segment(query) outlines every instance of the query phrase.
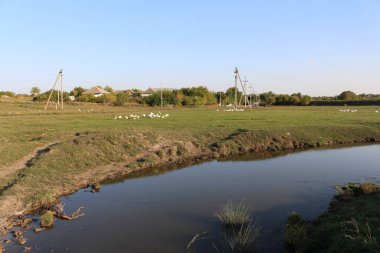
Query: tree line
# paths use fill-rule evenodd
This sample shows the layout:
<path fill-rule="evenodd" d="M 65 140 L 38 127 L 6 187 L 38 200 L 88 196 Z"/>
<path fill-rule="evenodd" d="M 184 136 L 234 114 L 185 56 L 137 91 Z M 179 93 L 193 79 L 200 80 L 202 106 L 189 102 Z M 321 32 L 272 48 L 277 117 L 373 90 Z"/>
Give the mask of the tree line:
<path fill-rule="evenodd" d="M 127 104 L 138 104 L 152 106 L 166 105 L 179 106 L 223 105 L 233 105 L 235 102 L 235 87 L 228 88 L 226 91 L 214 92 L 209 90 L 203 86 L 192 87 L 170 90 L 157 91 L 148 96 L 142 96 L 142 91 L 137 89 L 133 89 L 121 91 L 115 91 L 111 86 L 105 86 L 103 89 L 110 92 L 101 96 L 95 96 L 91 94 L 82 94 L 87 90 L 79 86 L 68 92 L 63 91 L 63 99 L 68 102 L 71 95 L 75 101 L 97 103 L 102 103 L 111 105 L 120 106 Z M 336 96 L 311 97 L 311 96 L 299 93 L 290 94 L 276 94 L 270 91 L 259 94 L 249 94 L 247 103 L 265 106 L 276 105 L 292 105 L 296 106 L 317 105 L 342 105 L 347 104 L 358 105 L 377 104 L 380 99 L 380 94 L 356 94 L 351 91 L 345 91 Z M 44 102 L 48 100 L 51 90 L 42 93 L 38 87 L 33 87 L 30 92 L 30 96 L 32 96 L 34 101 Z M 243 93 L 237 89 L 237 102 L 244 105 L 244 100 Z M 0 91 L 0 96 L 6 96 L 13 97 L 17 95 L 9 91 Z M 54 91 L 52 95 L 52 101 L 57 100 L 58 92 Z"/>

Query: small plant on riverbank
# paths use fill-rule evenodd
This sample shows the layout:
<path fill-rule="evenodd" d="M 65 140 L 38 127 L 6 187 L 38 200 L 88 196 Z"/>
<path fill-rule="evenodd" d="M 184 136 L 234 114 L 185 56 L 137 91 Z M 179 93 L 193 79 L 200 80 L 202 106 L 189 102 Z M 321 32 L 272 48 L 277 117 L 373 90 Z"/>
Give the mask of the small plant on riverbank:
<path fill-rule="evenodd" d="M 356 196 L 365 194 L 369 194 L 380 193 L 380 186 L 379 184 L 369 183 L 361 183 L 363 184 L 357 183 L 349 183 L 347 184 L 342 186 L 338 185 L 337 184 L 336 189 L 338 197 L 341 196 L 349 196 L 354 195 Z"/>
<path fill-rule="evenodd" d="M 251 219 L 249 222 L 241 225 L 240 228 L 232 228 L 232 230 L 226 235 L 225 240 L 227 247 L 233 251 L 231 252 L 238 253 L 248 253 L 253 251 L 254 244 L 259 235 L 261 230 L 261 226 L 259 222 L 257 220 L 253 222 Z"/>
<path fill-rule="evenodd" d="M 380 192 L 380 185 L 371 183 L 362 183 L 360 187 L 364 195 L 365 194 L 369 194 L 376 193 Z"/>
<path fill-rule="evenodd" d="M 49 211 L 45 212 L 45 213 L 41 215 L 40 220 L 41 227 L 49 227 L 53 226 L 54 222 L 54 213 L 52 211 Z"/>
<path fill-rule="evenodd" d="M 307 234 L 307 228 L 305 220 L 298 214 L 294 212 L 289 215 L 285 226 L 284 235 L 286 244 L 292 249 L 294 250 L 298 248 L 306 240 Z"/>
<path fill-rule="evenodd" d="M 242 200 L 237 204 L 236 205 L 231 201 L 229 201 L 225 204 L 220 207 L 216 214 L 216 216 L 222 223 L 223 224 L 228 227 L 239 226 L 247 223 L 250 221 L 249 212 L 249 208 L 247 204 L 246 204 L 244 200 Z"/>
<path fill-rule="evenodd" d="M 372 230 L 368 223 L 362 224 L 358 222 L 355 218 L 351 218 L 351 220 L 347 222 L 349 228 L 346 234 L 345 233 L 345 237 L 359 244 L 361 248 L 364 248 L 370 250 L 374 249 L 378 249 L 379 246 L 376 239 L 373 235 Z"/>

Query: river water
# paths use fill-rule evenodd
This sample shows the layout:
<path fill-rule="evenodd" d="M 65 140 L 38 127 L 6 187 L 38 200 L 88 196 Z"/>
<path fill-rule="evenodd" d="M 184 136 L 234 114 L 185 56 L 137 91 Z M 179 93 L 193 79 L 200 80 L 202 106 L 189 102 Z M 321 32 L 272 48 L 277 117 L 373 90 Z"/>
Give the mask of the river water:
<path fill-rule="evenodd" d="M 262 231 L 256 245 L 256 252 L 284 252 L 283 237 L 283 227 L 288 214 L 295 211 L 308 219 L 313 219 L 325 211 L 335 192 L 334 186 L 352 181 L 357 182 L 380 182 L 380 145 L 344 147 L 333 149 L 317 149 L 299 152 L 281 153 L 273 153 L 260 156 L 250 155 L 223 161 L 212 161 L 155 175 L 126 179 L 122 182 L 105 184 L 99 193 L 91 193 L 89 189 L 83 189 L 72 195 L 60 198 L 66 205 L 65 210 L 69 213 L 79 207 L 85 207 L 85 216 L 73 221 L 57 221 L 53 229 L 46 230 L 38 234 L 31 232 L 25 233 L 28 246 L 32 247 L 31 252 L 82 252 L 173 253 L 188 252 L 186 246 L 196 234 L 206 231 L 192 247 L 192 252 L 207 253 L 217 252 L 211 244 L 217 245 L 222 238 L 224 228 L 214 215 L 219 206 L 229 200 L 237 202 L 243 199 L 250 205 L 253 217 L 260 220 Z M 9 245 L 6 252 L 23 252 L 23 246 Z"/>

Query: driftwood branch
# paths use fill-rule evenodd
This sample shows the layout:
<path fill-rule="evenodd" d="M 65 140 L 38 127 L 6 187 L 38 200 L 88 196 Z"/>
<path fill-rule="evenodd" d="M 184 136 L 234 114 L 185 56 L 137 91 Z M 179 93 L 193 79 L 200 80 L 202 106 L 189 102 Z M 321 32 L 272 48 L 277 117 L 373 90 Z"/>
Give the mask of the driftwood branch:
<path fill-rule="evenodd" d="M 55 213 L 56 217 L 67 220 L 71 220 L 76 219 L 80 217 L 86 215 L 83 213 L 81 213 L 84 208 L 85 207 L 81 207 L 79 208 L 74 212 L 70 216 L 66 214 L 63 212 L 59 213 L 57 212 Z"/>
<path fill-rule="evenodd" d="M 203 232 L 195 235 L 192 239 L 187 245 L 187 251 L 190 252 L 191 247 L 197 240 L 201 240 L 198 238 L 202 235 L 206 234 L 208 232 L 206 231 Z"/>

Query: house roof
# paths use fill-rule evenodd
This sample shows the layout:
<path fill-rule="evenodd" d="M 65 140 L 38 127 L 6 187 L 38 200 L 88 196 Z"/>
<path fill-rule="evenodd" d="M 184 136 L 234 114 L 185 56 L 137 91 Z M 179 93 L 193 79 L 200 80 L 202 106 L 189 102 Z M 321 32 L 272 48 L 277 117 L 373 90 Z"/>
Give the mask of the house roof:
<path fill-rule="evenodd" d="M 109 92 L 99 87 L 93 87 L 88 90 L 82 93 L 83 94 L 105 94 L 109 93 Z"/>

